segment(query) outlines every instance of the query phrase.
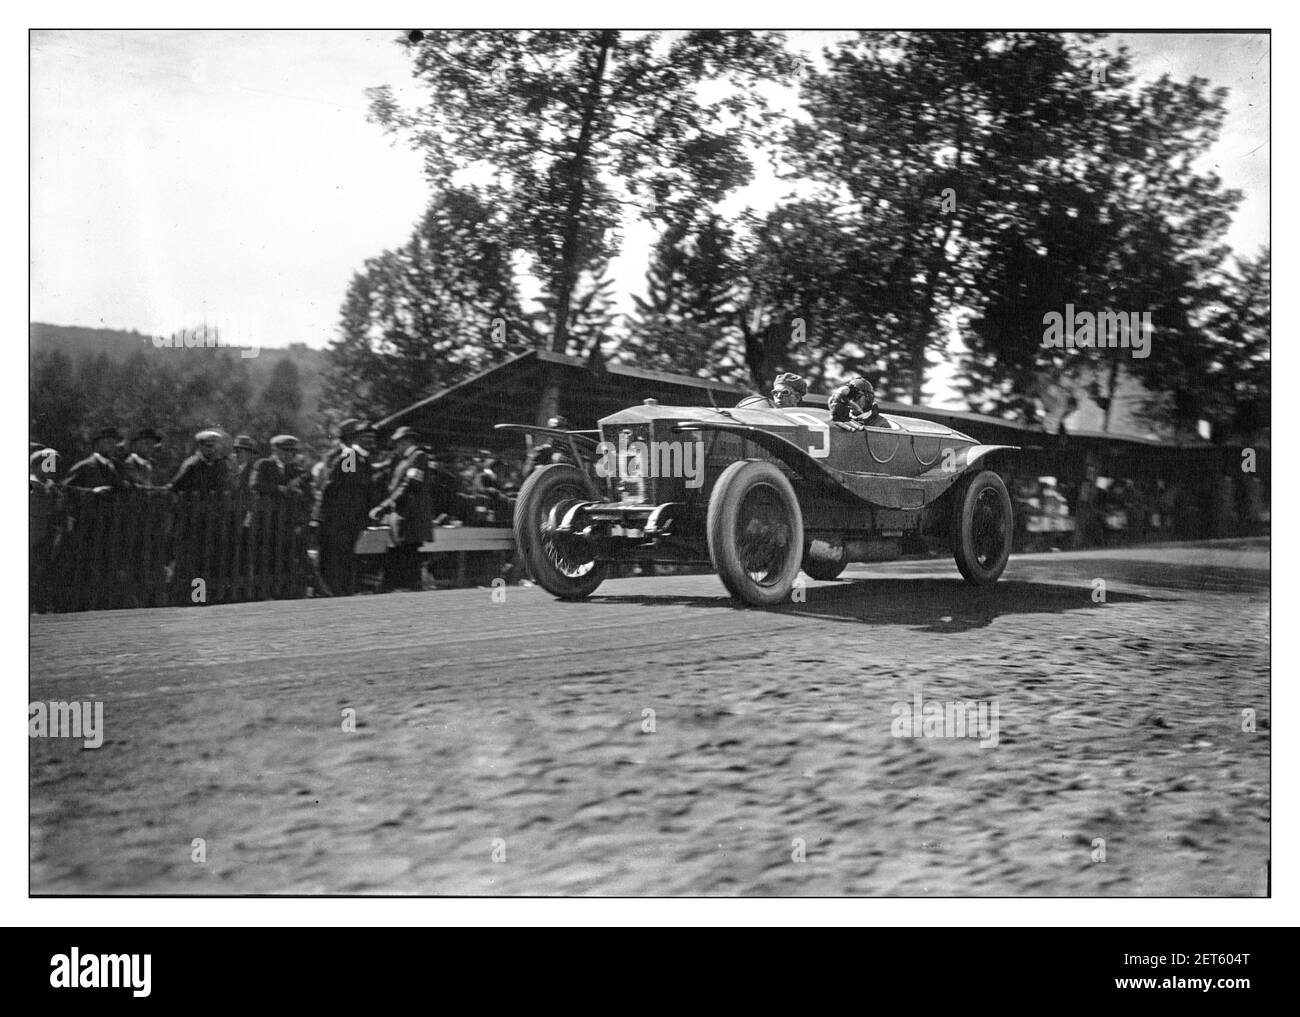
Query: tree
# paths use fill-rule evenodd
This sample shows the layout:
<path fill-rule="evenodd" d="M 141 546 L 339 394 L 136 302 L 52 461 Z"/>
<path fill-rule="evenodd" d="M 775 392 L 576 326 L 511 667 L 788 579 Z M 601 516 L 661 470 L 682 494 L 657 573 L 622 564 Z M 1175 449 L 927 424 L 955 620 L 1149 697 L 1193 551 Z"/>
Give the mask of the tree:
<path fill-rule="evenodd" d="M 1090 48 L 1097 36 L 1075 38 L 1049 33 L 866 33 L 826 53 L 827 69 L 809 76 L 804 91 L 809 118 L 790 130 L 791 164 L 824 185 L 823 200 L 839 228 L 823 231 L 828 242 L 862 251 L 879 283 L 851 289 L 836 316 L 856 322 L 876 360 L 903 374 L 913 403 L 922 399 L 928 355 L 959 328 L 970 352 L 963 363 L 964 388 L 974 408 L 1034 419 L 1046 390 L 1063 382 L 1087 388 L 1108 413 L 1122 372 L 1131 369 L 1158 383 L 1161 372 L 1128 362 L 1129 352 L 1044 348 L 1044 316 L 1069 304 L 1096 312 L 1150 312 L 1165 343 L 1192 341 L 1189 314 L 1206 273 L 1224 254 L 1219 242 L 1238 197 L 1193 165 L 1215 139 L 1223 116 L 1223 90 L 1209 91 L 1203 79 L 1136 86 L 1123 48 L 1112 55 Z"/>
<path fill-rule="evenodd" d="M 38 353 L 33 357 L 30 372 L 31 435 L 64 455 L 74 454 L 81 444 L 80 433 L 86 425 L 85 404 L 75 379 L 73 361 L 60 350 Z M 73 460 L 68 460 L 63 466 L 70 466 Z"/>
<path fill-rule="evenodd" d="M 720 217 L 710 211 L 700 222 L 678 221 L 665 230 L 654 247 L 646 277 L 647 296 L 633 296 L 635 311 L 627 321 L 628 336 L 621 348 L 631 352 L 642 366 L 710 378 L 738 375 L 741 334 L 737 326 L 737 278 L 739 271 L 733 250 L 735 232 L 724 225 Z"/>
<path fill-rule="evenodd" d="M 627 207 L 648 219 L 665 223 L 688 217 L 692 209 L 713 203 L 750 178 L 745 139 L 759 125 L 760 101 L 750 86 L 756 78 L 782 75 L 788 68 L 776 34 L 745 31 L 688 31 L 670 40 L 660 32 L 547 31 L 436 31 L 402 38 L 418 80 L 429 90 L 430 102 L 411 111 L 402 107 L 389 87 L 372 90 L 372 118 L 389 130 L 405 134 L 424 155 L 428 176 L 437 189 L 470 172 L 491 177 L 486 194 L 512 227 L 512 241 L 526 252 L 547 296 L 549 349 L 564 353 L 571 346 L 574 307 L 584 274 L 618 252 L 612 234 Z M 705 83 L 722 83 L 725 93 L 712 101 L 702 98 Z M 551 414 L 558 391 L 545 394 L 539 416 Z"/>
<path fill-rule="evenodd" d="M 436 195 L 406 245 L 368 260 L 350 283 L 342 309 L 338 338 L 330 345 L 326 389 L 327 403 L 344 413 L 379 418 L 539 343 L 541 338 L 521 308 L 501 214 L 477 193 L 469 188 L 454 188 Z"/>
<path fill-rule="evenodd" d="M 855 262 L 862 275 L 844 295 L 839 315 L 855 317 L 866 358 L 901 376 L 901 383 L 885 378 L 885 386 L 905 390 L 915 404 L 922 400 L 928 353 L 944 344 L 953 314 L 971 297 L 981 268 L 999 233 L 1015 222 L 1030 182 L 1028 168 L 1041 160 L 1067 157 L 1054 149 L 1050 126 L 1064 114 L 1049 99 L 1069 100 L 1071 92 L 1056 85 L 1072 73 L 1069 46 L 1060 36 L 1029 33 L 867 33 L 826 52 L 826 71 L 810 73 L 802 91 L 809 120 L 791 127 L 788 158 L 796 171 L 824 185 L 820 207 L 834 225 L 821 229 L 833 250 L 824 255 L 843 267 Z"/>
<path fill-rule="evenodd" d="M 862 228 L 826 198 L 787 201 L 760 219 L 749 216 L 749 227 L 741 243 L 741 259 L 746 268 L 740 291 L 739 323 L 743 336 L 745 366 L 754 385 L 765 390 L 776 373 L 787 369 L 801 372 L 813 387 L 828 388 L 848 375 L 863 374 L 871 379 L 883 397 L 894 394 L 893 378 L 900 376 L 900 348 L 893 340 L 901 331 L 892 298 L 892 280 L 878 272 L 885 236 Z"/>
<path fill-rule="evenodd" d="M 1181 85 L 1165 77 L 1141 87 L 1133 81 L 1124 49 L 1114 54 L 1067 49 L 1069 71 L 1028 92 L 1042 108 L 1018 131 L 1039 133 L 1040 156 L 1026 164 L 1025 199 L 1017 203 L 1014 216 L 998 221 L 982 237 L 982 287 L 965 341 L 970 351 L 963 364 L 965 389 L 974 409 L 1037 419 L 1047 389 L 1086 391 L 1103 409 L 1108 428 L 1120 379 L 1130 374 L 1164 398 L 1151 401 L 1166 408 L 1159 416 L 1182 427 L 1194 425 L 1199 412 L 1186 398 L 1186 376 L 1206 361 L 1205 334 L 1197 322 L 1213 293 L 1208 283 L 1227 252 L 1221 240 L 1241 194 L 1223 188 L 1217 175 L 1195 167 L 1217 138 L 1225 115 L 1225 92 L 1196 77 Z M 1134 357 L 1130 349 L 1056 349 L 1043 346 L 1045 314 L 1064 311 L 1067 304 L 1095 312 L 1149 314 L 1154 327 L 1147 358 Z M 1003 106 L 1016 111 L 1015 90 L 1007 87 Z M 1105 67 L 1104 81 L 1095 80 L 1098 63 Z"/>
<path fill-rule="evenodd" d="M 1216 271 L 1201 291 L 1207 302 L 1194 324 L 1196 342 L 1169 343 L 1152 369 L 1165 374 L 1163 388 L 1145 408 L 1152 417 L 1184 426 L 1203 419 L 1210 423 L 1215 440 L 1251 443 L 1270 425 L 1271 367 L 1271 251 L 1265 247 L 1254 257 L 1235 258 L 1235 265 Z"/>
<path fill-rule="evenodd" d="M 301 428 L 302 391 L 298 367 L 292 359 L 283 356 L 273 367 L 270 379 L 257 399 L 257 427 L 270 435 L 285 433 L 296 434 Z"/>

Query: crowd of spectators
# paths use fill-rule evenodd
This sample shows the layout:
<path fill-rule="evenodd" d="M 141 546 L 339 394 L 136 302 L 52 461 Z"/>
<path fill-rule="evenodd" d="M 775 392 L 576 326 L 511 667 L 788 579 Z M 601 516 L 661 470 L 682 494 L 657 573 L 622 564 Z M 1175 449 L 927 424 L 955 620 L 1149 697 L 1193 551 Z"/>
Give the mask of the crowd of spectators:
<path fill-rule="evenodd" d="M 283 552 L 315 578 L 314 587 L 331 595 L 347 595 L 359 590 L 364 566 L 355 553 L 357 539 L 366 528 L 385 528 L 390 536 L 380 586 L 384 589 L 417 589 L 422 585 L 420 547 L 434 537 L 434 526 L 509 526 L 522 471 L 487 450 L 434 452 L 417 432 L 405 426 L 392 434 L 387 451 L 379 451 L 372 425 L 352 418 L 339 424 L 336 443 L 321 456 L 287 433 L 272 437 L 264 447 L 249 434 L 231 436 L 218 429 L 205 429 L 194 435 L 194 448 L 170 477 L 157 466 L 163 439 L 152 427 L 142 427 L 126 435 L 111 425 L 93 432 L 89 454 L 64 470 L 59 452 L 33 440 L 29 453 L 29 490 L 41 501 L 62 495 L 69 506 L 66 521 L 70 532 L 77 524 L 76 505 L 88 498 L 101 503 L 131 499 L 136 492 L 168 492 L 189 500 L 228 499 L 254 506 L 270 501 L 275 505 L 278 539 L 288 545 Z M 213 573 L 220 566 L 204 559 L 205 534 L 193 515 L 183 516 L 167 531 L 169 571 L 180 578 Z M 224 544 L 246 549 L 250 538 L 245 531 Z M 252 510 L 242 517 L 242 530 L 249 530 Z"/>

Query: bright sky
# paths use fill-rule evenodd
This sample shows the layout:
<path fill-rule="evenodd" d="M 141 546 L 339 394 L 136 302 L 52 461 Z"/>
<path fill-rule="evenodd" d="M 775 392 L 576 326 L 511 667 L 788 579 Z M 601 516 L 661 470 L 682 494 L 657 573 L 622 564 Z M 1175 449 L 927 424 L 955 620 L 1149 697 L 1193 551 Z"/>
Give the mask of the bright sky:
<path fill-rule="evenodd" d="M 403 242 L 427 200 L 419 156 L 366 121 L 365 87 L 410 82 L 409 65 L 390 32 L 294 31 L 62 32 L 33 33 L 31 59 L 31 320 L 165 333 L 206 320 L 232 340 L 276 346 L 299 340 L 320 347 L 332 337 L 347 282 L 365 259 Z M 1229 240 L 1248 254 L 1268 240 L 1268 37 L 1125 35 L 1142 76 L 1199 74 L 1230 88 L 1230 121 L 1213 160 L 1227 184 L 1247 193 Z M 613 267 L 624 297 L 643 286 L 645 230 L 627 229 L 628 251 Z M 770 205 L 780 190 L 765 176 L 732 204 Z M 842 33 L 794 32 L 791 44 L 812 53 Z M 931 391 L 947 389 L 941 368 Z"/>

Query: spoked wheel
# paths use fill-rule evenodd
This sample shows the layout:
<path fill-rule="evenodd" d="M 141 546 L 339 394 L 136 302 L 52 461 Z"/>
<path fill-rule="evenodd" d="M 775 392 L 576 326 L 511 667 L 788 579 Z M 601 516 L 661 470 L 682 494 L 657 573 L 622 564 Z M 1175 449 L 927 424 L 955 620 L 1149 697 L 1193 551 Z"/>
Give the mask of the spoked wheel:
<path fill-rule="evenodd" d="M 1013 527 L 1012 503 L 1000 475 L 985 469 L 959 487 L 956 493 L 959 500 L 954 507 L 952 540 L 955 561 L 963 577 L 974 585 L 990 585 L 998 580 L 1005 568 L 1011 551 Z"/>
<path fill-rule="evenodd" d="M 514 513 L 514 531 L 517 546 L 530 575 L 543 588 L 561 599 L 579 599 L 589 596 L 607 576 L 607 567 L 596 562 L 585 550 L 580 539 L 556 534 L 555 528 L 567 508 L 577 502 L 590 500 L 583 473 L 576 467 L 565 464 L 552 464 L 537 469 L 525 481 L 520 490 Z"/>
<path fill-rule="evenodd" d="M 707 517 L 707 533 L 711 559 L 726 588 L 741 601 L 758 606 L 772 605 L 786 600 L 800 569 L 803 546 L 802 517 L 792 486 L 783 473 L 769 461 L 753 460 L 734 463 L 720 475 L 710 498 Z"/>

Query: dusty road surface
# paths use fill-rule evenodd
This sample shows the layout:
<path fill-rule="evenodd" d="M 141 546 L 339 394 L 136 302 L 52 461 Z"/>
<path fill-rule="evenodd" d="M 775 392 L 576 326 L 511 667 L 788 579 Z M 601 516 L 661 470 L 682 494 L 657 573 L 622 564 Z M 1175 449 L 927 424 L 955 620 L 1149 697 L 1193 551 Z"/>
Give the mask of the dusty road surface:
<path fill-rule="evenodd" d="M 994 590 L 970 589 L 947 560 L 854 568 L 838 583 L 809 582 L 803 600 L 772 610 L 737 609 L 712 575 L 609 581 L 589 603 L 559 603 L 535 587 L 509 587 L 499 604 L 488 589 L 31 618 L 32 701 L 102 701 L 106 737 L 98 750 L 71 739 L 31 738 L 31 886 L 34 893 L 807 894 L 920 895 L 1258 895 L 1266 892 L 1269 828 L 1268 542 L 1244 541 L 1017 557 Z M 907 738 L 911 709 L 950 702 L 981 704 L 991 743 L 938 720 Z"/>

